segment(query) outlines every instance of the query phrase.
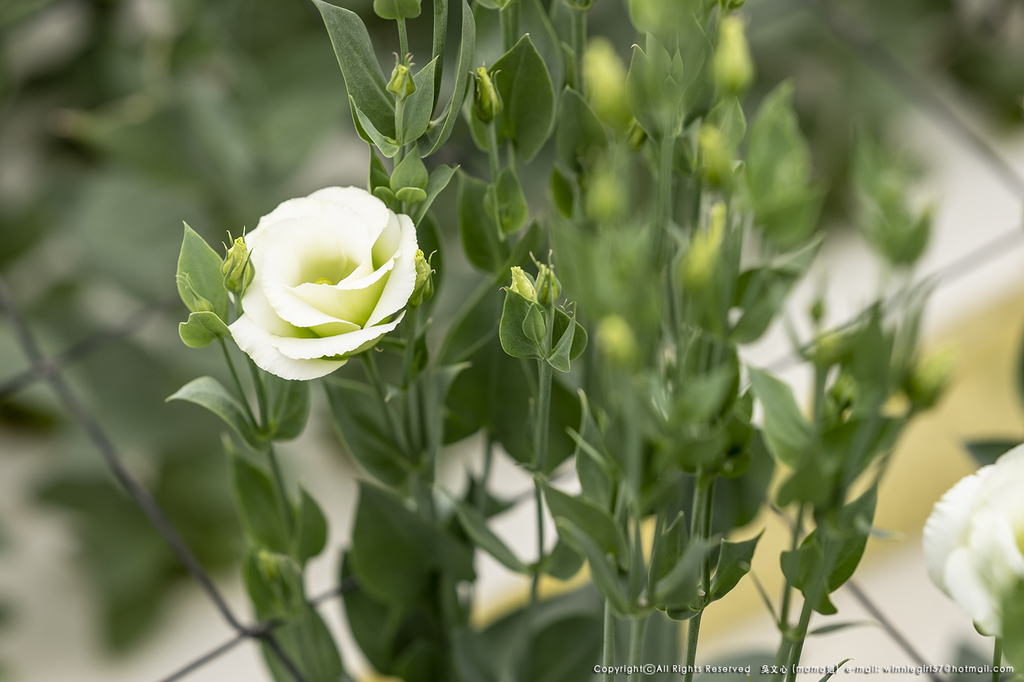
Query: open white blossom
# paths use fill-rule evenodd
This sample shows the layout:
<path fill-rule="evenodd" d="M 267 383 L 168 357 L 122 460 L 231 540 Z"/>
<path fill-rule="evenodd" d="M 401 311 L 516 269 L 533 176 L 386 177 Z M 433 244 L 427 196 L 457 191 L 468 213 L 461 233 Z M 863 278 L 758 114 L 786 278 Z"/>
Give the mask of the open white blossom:
<path fill-rule="evenodd" d="M 416 281 L 414 258 L 417 247 L 415 227 L 408 216 L 392 212 L 380 200 L 358 187 L 320 189 L 307 197 L 287 200 L 261 219 L 256 228 L 245 237 L 256 275 L 242 298 L 242 315 L 229 327 L 235 341 L 260 368 L 288 380 L 307 380 L 327 375 L 343 365 L 350 355 L 370 348 L 379 338 L 399 325 Z"/>
<path fill-rule="evenodd" d="M 1021 547 L 1024 538 L 1024 444 L 1004 454 L 994 464 L 983 467 L 960 481 L 944 494 L 934 508 L 924 527 L 924 551 L 932 580 L 972 617 L 978 629 L 988 635 L 1000 636 L 1002 631 L 1002 604 L 1004 598 L 1024 575 L 1024 554 Z"/>

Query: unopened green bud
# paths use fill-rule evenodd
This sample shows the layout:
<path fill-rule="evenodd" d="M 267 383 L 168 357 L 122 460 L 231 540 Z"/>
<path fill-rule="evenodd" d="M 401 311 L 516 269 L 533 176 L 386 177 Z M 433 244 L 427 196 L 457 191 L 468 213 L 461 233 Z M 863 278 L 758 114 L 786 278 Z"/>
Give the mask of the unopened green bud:
<path fill-rule="evenodd" d="M 396 63 L 386 88 L 390 92 L 400 99 L 404 99 L 415 92 L 416 86 L 410 70 L 409 66 L 400 62 L 396 56 Z"/>
<path fill-rule="evenodd" d="M 618 315 L 610 315 L 602 318 L 598 323 L 597 329 L 598 345 L 603 355 L 613 364 L 625 367 L 631 366 L 638 356 L 637 342 L 631 326 L 624 318 Z"/>
<path fill-rule="evenodd" d="M 703 171 L 709 183 L 717 187 L 731 179 L 733 174 L 733 157 L 728 148 L 721 132 L 716 126 L 705 124 L 701 126 L 698 138 L 699 149 L 701 154 Z"/>
<path fill-rule="evenodd" d="M 832 366 L 841 362 L 846 354 L 848 344 L 846 338 L 843 334 L 833 331 L 826 331 L 819 336 L 815 343 L 812 353 L 812 360 L 818 367 L 827 368 Z"/>
<path fill-rule="evenodd" d="M 430 260 L 424 254 L 422 250 L 417 249 L 414 256 L 414 262 L 416 277 L 413 292 L 409 300 L 409 306 L 413 308 L 419 307 L 433 295 L 434 291 L 433 279 L 432 276 L 434 272 L 430 264 Z"/>
<path fill-rule="evenodd" d="M 237 237 L 228 250 L 224 259 L 221 270 L 224 280 L 224 285 L 227 290 L 241 297 L 254 278 L 254 268 L 251 261 L 251 255 L 248 250 L 243 237 Z"/>
<path fill-rule="evenodd" d="M 699 291 L 708 285 L 716 271 L 724 237 L 726 218 L 726 206 L 719 201 L 710 208 L 710 223 L 707 229 L 701 230 L 694 235 L 682 264 L 682 280 L 684 288 L 695 291 Z"/>
<path fill-rule="evenodd" d="M 904 390 L 914 406 L 921 409 L 928 409 L 935 405 L 950 380 L 955 358 L 955 354 L 951 348 L 945 348 L 921 360 L 912 370 L 904 383 Z"/>
<path fill-rule="evenodd" d="M 525 272 L 518 266 L 513 266 L 511 270 L 512 279 L 511 290 L 530 301 L 535 302 L 537 301 L 536 291 L 533 283 Z"/>
<path fill-rule="evenodd" d="M 856 382 L 850 374 L 846 372 L 841 372 L 836 378 L 829 391 L 830 396 L 835 409 L 838 414 L 835 415 L 837 418 L 853 406 L 857 399 L 858 395 L 858 387 Z"/>
<path fill-rule="evenodd" d="M 561 293 L 561 285 L 552 268 L 546 265 L 540 264 L 536 282 L 537 298 L 537 302 L 544 306 L 554 305 Z"/>
<path fill-rule="evenodd" d="M 586 212 L 589 217 L 599 222 L 605 222 L 612 221 L 620 217 L 625 213 L 627 206 L 626 185 L 609 170 L 604 170 L 594 175 L 586 190 Z"/>
<path fill-rule="evenodd" d="M 716 85 L 720 91 L 732 94 L 743 93 L 750 85 L 754 76 L 754 68 L 745 34 L 742 20 L 737 17 L 730 16 L 722 19 L 719 26 L 719 40 L 714 62 Z"/>
<path fill-rule="evenodd" d="M 617 131 L 624 131 L 628 128 L 631 116 L 626 93 L 627 71 L 625 65 L 610 41 L 602 37 L 597 37 L 590 41 L 583 58 L 585 90 L 595 113 L 604 122 Z"/>
<path fill-rule="evenodd" d="M 491 76 L 483 66 L 477 68 L 475 74 L 474 113 L 481 122 L 486 124 L 492 122 L 501 110 L 501 101 L 493 83 Z"/>

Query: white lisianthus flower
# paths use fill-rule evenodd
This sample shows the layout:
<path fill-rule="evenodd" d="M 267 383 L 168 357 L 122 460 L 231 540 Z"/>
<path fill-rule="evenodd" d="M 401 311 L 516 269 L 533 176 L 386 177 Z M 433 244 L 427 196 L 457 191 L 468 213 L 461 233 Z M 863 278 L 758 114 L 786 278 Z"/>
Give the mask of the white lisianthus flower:
<path fill-rule="evenodd" d="M 963 479 L 946 492 L 935 506 L 924 527 L 924 551 L 932 580 L 972 617 L 978 629 L 987 635 L 1002 636 L 1002 601 L 1024 576 L 1024 494 L 1024 444 L 1009 451 L 992 464 Z"/>
<path fill-rule="evenodd" d="M 289 380 L 307 380 L 324 376 L 344 365 L 350 355 L 372 347 L 376 340 L 399 325 L 416 281 L 414 258 L 417 248 L 416 230 L 409 216 L 392 212 L 380 200 L 358 187 L 320 189 L 307 197 L 287 200 L 261 219 L 256 228 L 245 237 L 255 274 L 241 301 L 243 314 L 229 327 L 236 343 L 263 370 Z"/>

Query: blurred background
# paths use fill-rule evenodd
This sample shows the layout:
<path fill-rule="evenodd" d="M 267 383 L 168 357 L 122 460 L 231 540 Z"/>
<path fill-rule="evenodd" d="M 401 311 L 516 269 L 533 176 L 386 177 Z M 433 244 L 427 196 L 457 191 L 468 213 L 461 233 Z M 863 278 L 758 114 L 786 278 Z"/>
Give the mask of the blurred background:
<path fill-rule="evenodd" d="M 223 371 L 214 351 L 190 351 L 179 341 L 175 324 L 186 316 L 173 287 L 183 219 L 214 245 L 254 224 L 278 202 L 329 185 L 365 185 L 368 149 L 354 134 L 336 59 L 315 6 L 301 0 L 4 0 L 0 4 L 0 272 L 47 357 L 56 358 L 61 371 L 239 612 L 247 603 L 234 570 L 241 551 L 215 419 L 185 404 L 165 404 L 163 399 L 196 375 Z M 953 663 L 959 646 L 986 648 L 965 617 L 928 582 L 919 547 L 920 528 L 936 498 L 973 466 L 961 444 L 972 437 L 1023 439 L 1022 405 L 1016 391 L 1024 313 L 1024 235 L 1020 228 L 1024 167 L 1024 4 L 1017 0 L 851 0 L 829 3 L 828 14 L 811 0 L 750 0 L 744 13 L 759 75 L 749 105 L 783 79 L 794 78 L 801 123 L 813 147 L 815 171 L 828 187 L 825 255 L 792 300 L 798 315 L 825 289 L 833 322 L 843 322 L 872 298 L 879 274 L 869 248 L 851 228 L 851 182 L 863 133 L 881 136 L 915 176 L 913 195 L 936 209 L 933 233 L 920 276 L 954 265 L 929 305 L 927 343 L 954 345 L 960 355 L 956 378 L 940 409 L 917 422 L 900 446 L 896 466 L 881 494 L 878 526 L 892 532 L 872 542 L 858 582 L 931 663 Z M 152 527 L 113 481 L 84 431 L 32 369 L 9 317 L 0 317 L 0 681 L 157 681 L 232 635 Z M 332 519 L 331 547 L 344 546 L 358 470 L 337 444 L 326 421 L 315 418 L 306 434 L 284 452 L 289 475 L 303 479 Z M 749 580 L 705 620 L 711 637 L 701 655 L 723 657 L 775 646 L 770 620 Z M 858 665 L 910 662 L 880 628 L 869 626 L 818 638 L 807 645 L 806 664 L 827 665 L 852 655 Z M 187 678 L 210 681 L 267 679 L 257 648 L 246 643 Z M 589 33 L 606 35 L 624 58 L 633 42 L 621 0 L 596 1 Z M 482 559 L 487 599 L 479 618 L 494 617 L 523 594 L 524 587 Z M 774 594 L 783 529 L 768 515 L 751 525 L 769 527 L 753 570 Z M 373 16 L 369 0 L 345 0 L 364 17 L 385 66 L 394 47 L 393 25 Z M 482 171 L 485 164 L 461 124 L 438 160 Z M 752 365 L 769 365 L 787 357 L 791 341 L 780 327 L 746 354 Z M 528 557 L 530 514 L 516 510 L 500 518 L 498 531 Z M 497 21 L 480 9 L 480 57 L 489 63 L 498 55 Z M 313 569 L 312 595 L 336 585 L 336 551 L 325 554 Z M 451 189 L 434 206 L 447 240 L 457 241 Z M 455 300 L 469 267 L 453 258 L 440 310 Z M 429 19 L 411 22 L 413 55 L 429 46 Z M 837 601 L 845 621 L 873 620 L 858 601 Z M 498 477 L 512 495 L 530 484 L 510 468 Z M 346 638 L 336 601 L 322 608 L 341 639 Z M 470 442 L 450 455 L 452 472 L 480 446 Z M 796 366 L 784 375 L 804 394 L 808 379 Z M 546 174 L 537 172 L 536 204 L 543 206 Z"/>

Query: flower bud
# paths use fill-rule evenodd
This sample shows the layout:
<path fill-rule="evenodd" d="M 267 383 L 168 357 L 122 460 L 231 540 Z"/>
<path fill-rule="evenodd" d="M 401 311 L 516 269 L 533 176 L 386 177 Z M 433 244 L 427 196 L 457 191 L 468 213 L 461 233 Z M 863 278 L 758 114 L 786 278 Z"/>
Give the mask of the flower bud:
<path fill-rule="evenodd" d="M 733 172 L 733 157 L 728 148 L 721 132 L 716 126 L 705 124 L 701 126 L 698 138 L 699 149 L 703 163 L 703 171 L 705 176 L 710 184 L 717 187 L 732 178 Z"/>
<path fill-rule="evenodd" d="M 623 216 L 627 209 L 628 198 L 625 185 L 611 170 L 605 169 L 595 174 L 586 190 L 586 200 L 585 204 L 587 216 L 599 222 L 608 222 L 613 221 Z"/>
<path fill-rule="evenodd" d="M 544 306 L 550 306 L 555 304 L 559 297 L 561 292 L 561 285 L 552 268 L 546 265 L 540 264 L 536 284 L 537 298 L 537 302 Z"/>
<path fill-rule="evenodd" d="M 719 28 L 719 40 L 714 62 L 716 85 L 720 91 L 735 94 L 744 92 L 752 82 L 754 74 L 754 68 L 745 34 L 742 20 L 737 17 L 728 16 L 721 20 Z"/>
<path fill-rule="evenodd" d="M 812 353 L 812 360 L 819 367 L 826 368 L 836 364 L 842 361 L 846 353 L 848 344 L 844 335 L 835 331 L 826 331 L 819 336 L 815 343 Z"/>
<path fill-rule="evenodd" d="M 684 288 L 699 291 L 709 284 L 717 268 L 724 236 L 726 217 L 726 206 L 719 201 L 710 208 L 710 225 L 707 229 L 698 231 L 693 237 L 682 264 L 682 280 Z"/>
<path fill-rule="evenodd" d="M 598 323 L 597 332 L 599 347 L 603 355 L 613 364 L 625 367 L 631 366 L 638 356 L 637 342 L 631 326 L 624 318 L 618 315 L 609 315 L 602 318 Z"/>
<path fill-rule="evenodd" d="M 225 257 L 221 269 L 224 280 L 224 285 L 227 290 L 240 296 L 244 295 L 245 290 L 253 280 L 254 270 L 249 253 L 243 237 L 239 237 L 234 240 Z"/>
<path fill-rule="evenodd" d="M 409 300 L 409 306 L 414 308 L 418 307 L 431 298 L 434 292 L 434 287 L 432 279 L 433 271 L 430 264 L 430 259 L 426 258 L 422 250 L 417 249 L 414 256 L 414 263 L 416 276 L 413 293 Z"/>
<path fill-rule="evenodd" d="M 927 357 L 915 365 L 904 382 L 904 390 L 914 406 L 921 409 L 927 409 L 933 407 L 940 397 L 949 381 L 952 371 L 955 357 L 952 349 L 947 348 Z"/>
<path fill-rule="evenodd" d="M 629 126 L 631 115 L 627 100 L 626 89 L 627 71 L 623 62 L 610 41 L 602 37 L 598 37 L 590 41 L 583 58 L 585 90 L 595 113 L 604 122 L 617 131 L 625 131 Z"/>
<path fill-rule="evenodd" d="M 416 86 L 411 74 L 409 66 L 400 62 L 396 56 L 396 63 L 388 83 L 386 89 L 393 94 L 399 99 L 404 99 L 415 92 Z"/>
<path fill-rule="evenodd" d="M 536 302 L 537 298 L 536 291 L 533 283 L 520 266 L 513 266 L 511 270 L 512 279 L 511 290 L 530 301 Z"/>
<path fill-rule="evenodd" d="M 474 113 L 481 122 L 486 124 L 492 122 L 501 110 L 501 101 L 492 80 L 485 67 L 477 67 L 475 74 L 476 85 L 474 95 Z"/>

